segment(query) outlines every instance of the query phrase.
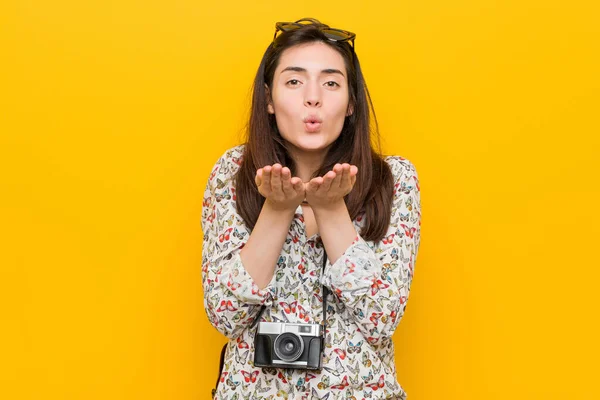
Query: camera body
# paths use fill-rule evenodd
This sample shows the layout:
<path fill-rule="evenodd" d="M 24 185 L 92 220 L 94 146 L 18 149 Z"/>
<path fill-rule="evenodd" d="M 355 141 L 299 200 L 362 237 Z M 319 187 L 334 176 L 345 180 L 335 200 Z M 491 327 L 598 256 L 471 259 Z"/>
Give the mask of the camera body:
<path fill-rule="evenodd" d="M 259 322 L 255 337 L 255 343 L 254 366 L 259 367 L 270 367 L 304 369 L 320 369 L 322 365 L 322 354 L 324 342 L 324 333 L 323 326 L 319 324 L 276 322 Z"/>

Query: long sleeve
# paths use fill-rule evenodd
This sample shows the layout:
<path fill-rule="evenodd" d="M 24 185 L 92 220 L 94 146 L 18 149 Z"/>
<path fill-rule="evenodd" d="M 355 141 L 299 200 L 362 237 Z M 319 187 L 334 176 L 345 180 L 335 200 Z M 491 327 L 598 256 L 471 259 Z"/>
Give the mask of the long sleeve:
<path fill-rule="evenodd" d="M 370 344 L 377 345 L 392 336 L 404 313 L 408 298 L 413 275 L 413 271 L 420 242 L 420 228 L 421 218 L 419 181 L 414 165 L 408 160 L 396 156 L 391 158 L 390 163 L 395 179 L 393 203 L 390 223 L 385 239 L 374 244 L 373 248 L 358 234 L 354 241 L 333 265 L 328 262 L 321 281 L 336 294 L 350 311 L 358 328 Z"/>
<path fill-rule="evenodd" d="M 262 305 L 271 306 L 275 293 L 274 287 L 275 276 L 266 288 L 260 290 L 242 264 L 240 253 L 250 234 L 243 220 L 236 211 L 235 202 L 236 198 L 233 177 L 239 166 L 240 154 L 233 148 L 225 152 L 213 167 L 205 189 L 202 213 L 203 244 L 202 253 L 202 278 L 205 310 L 211 323 L 217 330 L 230 339 L 235 339 L 243 332 L 244 328 L 252 323 Z"/>

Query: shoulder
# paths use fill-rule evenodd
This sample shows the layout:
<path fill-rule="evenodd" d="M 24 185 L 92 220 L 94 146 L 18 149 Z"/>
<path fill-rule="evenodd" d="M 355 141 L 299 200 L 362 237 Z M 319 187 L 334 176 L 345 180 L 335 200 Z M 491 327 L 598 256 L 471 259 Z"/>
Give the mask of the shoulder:
<path fill-rule="evenodd" d="M 214 192 L 225 190 L 234 187 L 234 178 L 240 168 L 243 157 L 245 145 L 244 144 L 231 147 L 225 150 L 217 159 L 213 166 L 209 176 L 206 188 L 207 191 Z"/>
<path fill-rule="evenodd" d="M 226 149 L 218 158 L 214 164 L 211 173 L 211 177 L 219 175 L 220 179 L 229 179 L 235 175 L 239 169 L 244 155 L 245 144 L 240 144 Z"/>
<path fill-rule="evenodd" d="M 215 168 L 217 166 L 224 166 L 233 164 L 233 166 L 240 165 L 244 155 L 245 148 L 245 144 L 240 144 L 235 146 L 226 149 L 220 156 L 215 164 Z"/>
<path fill-rule="evenodd" d="M 385 162 L 386 161 L 389 166 L 394 177 L 394 181 L 397 182 L 401 180 L 405 180 L 405 181 L 413 179 L 418 181 L 418 177 L 415 165 L 408 159 L 398 155 L 389 155 L 384 157 Z"/>

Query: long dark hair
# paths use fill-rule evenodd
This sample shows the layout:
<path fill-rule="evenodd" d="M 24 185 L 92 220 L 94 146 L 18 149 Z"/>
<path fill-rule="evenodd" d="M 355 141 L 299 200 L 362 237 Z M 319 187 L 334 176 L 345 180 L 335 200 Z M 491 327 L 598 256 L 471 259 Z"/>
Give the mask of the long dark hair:
<path fill-rule="evenodd" d="M 348 163 L 358 166 L 356 182 L 351 192 L 344 198 L 352 221 L 362 214 L 365 221 L 360 234 L 365 240 L 378 241 L 384 237 L 390 222 L 393 192 L 393 175 L 381 152 L 380 140 L 377 121 L 371 99 L 360 66 L 358 58 L 349 43 L 331 41 L 314 25 L 308 25 L 301 28 L 280 34 L 274 42 L 270 44 L 263 56 L 253 83 L 251 112 L 247 128 L 247 135 L 242 163 L 234 178 L 237 192 L 236 209 L 249 228 L 253 229 L 264 203 L 265 199 L 258 191 L 254 180 L 257 169 L 278 163 L 289 168 L 294 177 L 296 172 L 296 166 L 277 127 L 275 116 L 267 112 L 268 96 L 272 92 L 274 73 L 284 50 L 297 45 L 316 42 L 322 42 L 330 46 L 341 54 L 346 65 L 349 87 L 349 105 L 353 110 L 352 114 L 346 117 L 341 133 L 330 148 L 320 168 L 310 178 L 322 176 L 332 169 L 336 163 Z M 374 120 L 374 127 L 370 123 L 371 112 Z M 375 143 L 377 151 L 373 150 L 372 141 Z"/>

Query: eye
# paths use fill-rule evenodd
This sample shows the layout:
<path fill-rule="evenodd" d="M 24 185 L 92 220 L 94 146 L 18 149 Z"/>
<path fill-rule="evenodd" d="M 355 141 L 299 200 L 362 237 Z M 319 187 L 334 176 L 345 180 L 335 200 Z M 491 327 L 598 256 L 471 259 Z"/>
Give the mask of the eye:
<path fill-rule="evenodd" d="M 298 83 L 300 82 L 296 79 L 293 79 L 287 82 L 286 83 L 286 84 L 290 84 L 292 82 Z M 292 86 L 297 86 L 297 84 L 292 84 Z"/>
<path fill-rule="evenodd" d="M 330 81 L 326 82 L 326 84 L 329 88 L 330 87 L 341 86 L 336 82 L 334 81 Z M 334 85 L 331 85 L 332 84 Z"/>

